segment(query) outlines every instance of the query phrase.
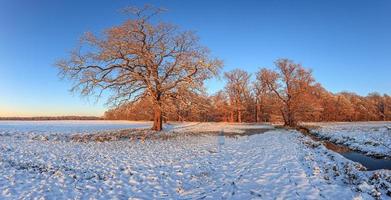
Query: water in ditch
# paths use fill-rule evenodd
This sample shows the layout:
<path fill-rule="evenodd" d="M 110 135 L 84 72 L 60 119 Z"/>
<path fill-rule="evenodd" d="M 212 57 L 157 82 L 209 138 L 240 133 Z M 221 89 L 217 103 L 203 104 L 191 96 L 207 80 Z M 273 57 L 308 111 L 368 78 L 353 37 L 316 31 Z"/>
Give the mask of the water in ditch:
<path fill-rule="evenodd" d="M 370 156 L 367 155 L 361 152 L 355 151 L 345 146 L 336 144 L 326 140 L 317 137 L 309 132 L 309 130 L 304 130 L 300 129 L 300 130 L 303 134 L 308 136 L 312 139 L 316 141 L 322 142 L 324 146 L 328 149 L 338 153 L 348 159 L 361 164 L 366 167 L 369 171 L 373 170 L 386 169 L 391 170 L 391 159 L 381 158 L 377 158 Z"/>

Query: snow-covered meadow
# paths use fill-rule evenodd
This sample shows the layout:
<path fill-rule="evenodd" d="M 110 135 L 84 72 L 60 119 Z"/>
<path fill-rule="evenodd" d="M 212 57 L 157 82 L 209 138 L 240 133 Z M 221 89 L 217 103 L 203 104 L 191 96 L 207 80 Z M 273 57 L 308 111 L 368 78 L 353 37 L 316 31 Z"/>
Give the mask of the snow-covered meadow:
<path fill-rule="evenodd" d="M 59 139 L 73 134 L 102 132 L 109 133 L 109 130 L 116 130 L 124 128 L 147 128 L 151 123 L 144 122 L 133 125 L 129 122 L 94 122 L 90 125 L 86 122 L 66 122 L 63 128 L 37 129 L 37 127 L 30 128 L 27 124 L 18 130 L 18 126 L 0 125 L 0 199 L 32 199 L 42 197 L 46 199 L 154 199 L 158 198 L 169 199 L 334 199 L 391 199 L 391 175 L 390 170 L 364 171 L 361 165 L 348 160 L 337 153 L 328 150 L 319 143 L 293 130 L 275 129 L 269 125 L 210 123 L 173 123 L 165 126 L 166 134 L 174 134 L 178 136 L 165 140 L 157 140 L 135 141 L 123 140 L 103 142 L 77 142 Z M 38 140 L 34 137 L 22 137 L 27 134 L 36 136 L 40 134 L 51 135 L 53 130 L 58 139 Z M 180 134 L 185 133 L 222 132 L 238 133 L 237 137 L 226 137 L 220 134 Z M 248 129 L 258 131 L 263 134 L 245 134 Z M 81 132 L 79 123 L 85 128 Z M 62 122 L 57 122 L 61 128 Z M 65 128 L 70 124 L 70 129 Z M 48 122 L 38 122 L 44 124 Z"/>
<path fill-rule="evenodd" d="M 150 122 L 124 121 L 117 121 L 83 120 L 58 120 L 54 121 L 0 121 L 0 134 L 4 135 L 5 134 L 13 135 L 18 134 L 28 134 L 32 135 L 36 134 L 45 135 L 65 134 L 86 133 L 91 133 L 99 131 L 116 130 L 130 128 L 146 128 L 150 127 L 152 123 Z"/>

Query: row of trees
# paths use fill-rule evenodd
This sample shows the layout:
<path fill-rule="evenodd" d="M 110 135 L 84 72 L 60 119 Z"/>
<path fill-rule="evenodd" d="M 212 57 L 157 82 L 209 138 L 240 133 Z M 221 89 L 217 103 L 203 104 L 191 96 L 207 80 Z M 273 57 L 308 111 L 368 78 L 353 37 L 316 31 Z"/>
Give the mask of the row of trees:
<path fill-rule="evenodd" d="M 205 93 L 204 81 L 218 75 L 223 62 L 211 56 L 209 50 L 200 44 L 197 36 L 192 31 L 182 31 L 176 26 L 171 24 L 153 20 L 163 10 L 150 6 L 146 6 L 142 8 L 126 8 L 125 12 L 133 16 L 120 25 L 109 28 L 100 34 L 87 33 L 81 40 L 80 46 L 73 51 L 68 58 L 58 61 L 57 65 L 61 77 L 73 81 L 72 91 L 79 91 L 82 95 L 99 97 L 106 92 L 111 95 L 108 101 L 115 108 L 105 113 L 105 119 L 153 120 L 153 130 L 161 130 L 163 120 L 194 121 L 221 121 L 240 122 L 283 121 L 286 126 L 295 126 L 298 121 L 345 121 L 368 120 L 390 120 L 390 97 L 374 94 L 364 97 L 349 93 L 333 94 L 322 88 L 320 84 L 316 83 L 310 71 L 288 59 L 281 59 L 276 61 L 276 69 L 272 70 L 264 68 L 255 74 L 255 81 L 250 80 L 251 75 L 245 71 L 238 69 L 223 74 L 227 82 L 224 90 L 210 96 Z"/>
<path fill-rule="evenodd" d="M 164 103 L 164 120 L 171 121 L 213 121 L 236 122 L 284 122 L 285 125 L 294 126 L 300 121 L 368 121 L 391 120 L 391 97 L 387 95 L 381 95 L 377 93 L 372 93 L 365 97 L 352 93 L 345 92 L 334 94 L 328 91 L 315 81 L 311 71 L 287 59 L 280 59 L 275 62 L 275 70 L 263 68 L 256 73 L 253 82 L 251 78 L 251 74 L 241 69 L 237 69 L 224 73 L 226 84 L 225 88 L 213 95 L 202 94 L 180 100 L 168 101 Z M 105 119 L 147 120 L 151 120 L 152 110 L 147 99 L 130 104 L 124 104 L 105 113 Z"/>

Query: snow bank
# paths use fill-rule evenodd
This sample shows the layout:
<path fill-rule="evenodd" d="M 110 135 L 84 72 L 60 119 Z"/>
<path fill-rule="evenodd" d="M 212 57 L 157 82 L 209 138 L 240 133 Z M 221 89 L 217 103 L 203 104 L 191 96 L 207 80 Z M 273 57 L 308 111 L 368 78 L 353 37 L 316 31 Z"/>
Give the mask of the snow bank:
<path fill-rule="evenodd" d="M 391 199 L 391 171 L 387 170 L 365 171 L 365 167 L 358 163 L 348 160 L 341 155 L 332 151 L 330 151 L 319 142 L 315 142 L 307 137 L 303 137 L 303 143 L 308 148 L 312 148 L 312 151 L 306 151 L 305 162 L 302 162 L 311 169 L 316 169 L 313 173 L 324 177 L 324 179 L 330 182 L 340 182 L 349 185 L 356 191 L 369 198 L 368 195 L 376 199 Z"/>
<path fill-rule="evenodd" d="M 312 130 L 312 133 L 322 138 L 338 144 L 342 144 L 347 146 L 354 150 L 356 150 L 367 153 L 369 155 L 380 157 L 387 157 L 391 158 L 391 130 L 387 127 L 391 127 L 391 122 L 360 122 L 356 123 L 313 123 L 312 125 L 320 126 L 319 128 Z"/>

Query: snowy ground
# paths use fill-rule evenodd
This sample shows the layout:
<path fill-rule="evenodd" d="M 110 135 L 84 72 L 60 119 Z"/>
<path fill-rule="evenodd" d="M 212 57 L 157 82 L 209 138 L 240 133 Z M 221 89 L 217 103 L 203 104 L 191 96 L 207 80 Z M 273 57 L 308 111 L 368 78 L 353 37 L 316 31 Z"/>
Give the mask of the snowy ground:
<path fill-rule="evenodd" d="M 81 143 L 56 140 L 41 141 L 9 134 L 0 135 L 0 199 L 27 199 L 43 197 L 47 199 L 88 199 L 127 199 L 131 197 L 137 199 L 165 198 L 170 199 L 314 199 L 372 199 L 376 197 L 382 199 L 391 199 L 391 172 L 386 170 L 371 172 L 360 171 L 362 166 L 326 149 L 319 143 L 315 142 L 295 131 L 276 129 L 262 134 L 240 136 L 236 138 L 212 135 L 192 136 L 185 135 L 165 140 L 147 140 L 143 143 L 126 141 L 94 142 Z M 243 128 L 250 129 L 270 128 L 270 126 L 257 125 L 203 124 L 186 123 L 188 124 L 173 124 L 167 130 L 174 132 L 199 131 L 218 131 L 222 129 L 233 131 Z"/>
<path fill-rule="evenodd" d="M 355 123 L 315 123 L 311 125 L 321 126 L 311 132 L 322 138 L 329 140 L 336 143 L 341 144 L 348 146 L 352 149 L 364 152 L 369 155 L 373 155 L 379 157 L 387 157 L 391 158 L 391 122 L 359 122 Z"/>
<path fill-rule="evenodd" d="M 218 123 L 208 122 L 210 123 L 202 122 L 189 122 L 187 123 L 173 123 L 166 125 L 166 129 L 164 130 L 171 132 L 213 132 L 220 131 L 240 134 L 241 133 L 245 133 L 247 129 L 248 130 L 269 129 L 273 128 L 273 126 L 272 125 L 262 124 L 248 124 L 242 123 L 244 124 L 232 123 Z"/>
<path fill-rule="evenodd" d="M 129 128 L 146 128 L 151 126 L 153 124 L 150 122 L 124 121 L 117 121 L 83 120 L 55 120 L 51 121 L 0 121 L 0 134 L 39 134 L 65 134 L 84 133 L 88 133 L 100 131 L 111 130 L 115 130 Z"/>

